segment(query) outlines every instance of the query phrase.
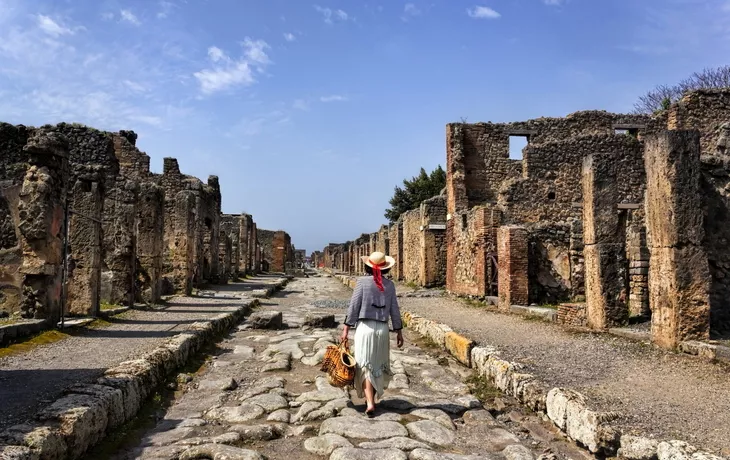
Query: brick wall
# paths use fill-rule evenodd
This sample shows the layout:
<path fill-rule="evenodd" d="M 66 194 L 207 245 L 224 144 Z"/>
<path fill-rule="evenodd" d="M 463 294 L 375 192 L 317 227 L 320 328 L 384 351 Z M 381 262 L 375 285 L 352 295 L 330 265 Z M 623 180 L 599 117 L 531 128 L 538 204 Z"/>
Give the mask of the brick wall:
<path fill-rule="evenodd" d="M 499 228 L 497 236 L 499 269 L 499 308 L 508 311 L 511 305 L 528 305 L 528 232 L 525 228 L 513 226 L 504 226 Z"/>

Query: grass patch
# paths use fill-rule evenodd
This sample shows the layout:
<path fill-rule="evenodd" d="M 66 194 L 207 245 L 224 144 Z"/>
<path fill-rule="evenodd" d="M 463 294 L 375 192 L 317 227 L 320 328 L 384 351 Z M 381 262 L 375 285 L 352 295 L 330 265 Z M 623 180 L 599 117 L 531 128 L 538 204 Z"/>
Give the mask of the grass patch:
<path fill-rule="evenodd" d="M 49 330 L 34 336 L 22 342 L 10 345 L 4 348 L 0 348 L 0 358 L 26 353 L 40 346 L 57 342 L 65 339 L 69 337 L 69 335 L 55 330 Z"/>
<path fill-rule="evenodd" d="M 501 391 L 490 382 L 486 378 L 475 373 L 471 373 L 473 374 L 467 378 L 464 383 L 469 387 L 470 393 L 483 403 L 493 400 L 494 398 L 502 395 Z"/>
<path fill-rule="evenodd" d="M 112 325 L 112 323 L 104 319 L 98 318 L 97 318 L 86 326 L 86 328 L 91 329 L 101 329 L 106 328 Z"/>
<path fill-rule="evenodd" d="M 412 289 L 416 290 L 420 289 L 419 288 L 418 284 L 412 281 L 408 281 L 410 282 L 405 283 L 405 287 L 406 286 Z"/>
<path fill-rule="evenodd" d="M 101 303 L 100 306 L 100 310 L 104 311 L 105 310 L 112 310 L 120 308 L 123 308 L 123 306 L 121 305 L 106 303 Z"/>
<path fill-rule="evenodd" d="M 545 308 L 555 310 L 557 310 L 559 306 L 558 304 L 542 304 L 538 307 Z"/>
<path fill-rule="evenodd" d="M 4 318 L 0 319 L 0 326 L 9 325 L 14 324 L 18 322 L 18 319 L 16 318 Z"/>
<path fill-rule="evenodd" d="M 488 306 L 486 302 L 484 301 L 479 300 L 470 298 L 463 298 L 462 300 L 466 306 L 474 308 L 487 308 Z"/>

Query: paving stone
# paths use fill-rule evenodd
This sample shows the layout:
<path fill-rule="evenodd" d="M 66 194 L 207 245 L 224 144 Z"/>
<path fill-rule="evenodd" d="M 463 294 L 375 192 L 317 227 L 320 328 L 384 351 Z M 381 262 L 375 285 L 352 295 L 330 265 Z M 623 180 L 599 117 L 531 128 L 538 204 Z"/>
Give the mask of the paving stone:
<path fill-rule="evenodd" d="M 292 359 L 299 360 L 305 356 L 299 345 L 303 342 L 303 340 L 290 339 L 270 345 L 267 349 L 262 352 L 262 357 L 272 356 L 278 353 L 289 354 Z"/>
<path fill-rule="evenodd" d="M 267 441 L 280 438 L 286 432 L 286 425 L 278 423 L 272 423 L 274 424 L 240 425 L 233 426 L 229 429 L 239 434 L 242 441 Z"/>
<path fill-rule="evenodd" d="M 196 437 L 184 439 L 179 442 L 180 445 L 193 446 L 208 444 L 221 444 L 232 445 L 240 441 L 241 437 L 239 433 L 233 432 L 229 432 L 218 436 L 212 437 Z"/>
<path fill-rule="evenodd" d="M 320 435 L 331 433 L 338 434 L 344 437 L 371 440 L 379 440 L 399 436 L 408 436 L 408 432 L 404 426 L 397 422 L 389 421 L 372 421 L 364 418 L 356 417 L 336 417 L 324 421 L 320 427 Z"/>
<path fill-rule="evenodd" d="M 651 460 L 657 457 L 658 441 L 647 438 L 625 435 L 620 438 L 620 447 L 618 451 L 618 456 L 630 460 Z"/>
<path fill-rule="evenodd" d="M 244 423 L 255 419 L 261 416 L 265 413 L 264 409 L 260 406 L 255 404 L 248 404 L 244 403 L 239 406 L 231 407 L 224 407 L 214 408 L 210 410 L 205 414 L 205 418 L 211 419 L 233 424 L 240 423 Z"/>
<path fill-rule="evenodd" d="M 397 373 L 392 376 L 387 389 L 409 389 L 409 379 L 405 373 Z"/>
<path fill-rule="evenodd" d="M 411 437 L 438 446 L 447 446 L 453 443 L 455 439 L 455 435 L 453 429 L 446 428 L 443 425 L 432 420 L 423 420 L 407 424 L 406 427 Z"/>
<path fill-rule="evenodd" d="M 283 324 L 283 317 L 281 312 L 273 311 L 259 311 L 251 314 L 246 322 L 254 329 L 281 329 Z"/>
<path fill-rule="evenodd" d="M 286 382 L 284 378 L 276 376 L 277 377 L 267 377 L 259 380 L 254 383 L 251 388 L 247 390 L 241 395 L 240 400 L 242 401 L 261 394 L 267 393 L 272 390 L 278 388 L 283 388 Z"/>
<path fill-rule="evenodd" d="M 192 447 L 186 450 L 180 455 L 179 460 L 213 459 L 216 460 L 265 460 L 262 455 L 252 450 L 238 448 L 231 446 L 212 444 L 203 445 Z"/>
<path fill-rule="evenodd" d="M 534 457 L 530 449 L 522 445 L 510 445 L 501 452 L 506 460 L 534 460 Z"/>
<path fill-rule="evenodd" d="M 317 351 L 314 355 L 302 357 L 301 361 L 302 363 L 309 366 L 317 366 L 321 364 L 324 357 L 326 353 L 326 349 L 322 348 Z"/>
<path fill-rule="evenodd" d="M 291 418 L 291 423 L 297 423 L 301 421 L 311 412 L 321 407 L 321 403 L 313 401 L 308 401 L 303 403 L 296 414 Z"/>
<path fill-rule="evenodd" d="M 468 455 L 445 453 L 436 452 L 424 449 L 416 449 L 410 453 L 408 459 L 411 460 L 495 460 L 498 458 L 486 454 L 472 455 Z"/>
<path fill-rule="evenodd" d="M 277 394 L 268 393 L 255 396 L 245 401 L 246 404 L 255 404 L 262 407 L 268 414 L 272 412 L 280 409 L 284 409 L 289 407 L 287 400 L 283 397 Z"/>
<path fill-rule="evenodd" d="M 236 345 L 233 352 L 237 358 L 242 359 L 253 359 L 255 356 L 255 349 L 252 347 L 244 345 Z"/>
<path fill-rule="evenodd" d="M 483 442 L 486 448 L 491 451 L 500 451 L 511 445 L 519 444 L 520 440 L 513 434 L 503 428 L 491 428 L 483 434 Z"/>
<path fill-rule="evenodd" d="M 484 409 L 473 409 L 465 412 L 462 417 L 465 423 L 473 424 L 480 423 L 487 424 L 495 426 L 500 426 L 496 419 L 492 416 L 490 412 Z"/>
<path fill-rule="evenodd" d="M 361 449 L 349 447 L 341 447 L 332 452 L 329 460 L 407 460 L 408 458 L 405 453 L 397 449 Z"/>
<path fill-rule="evenodd" d="M 455 427 L 451 418 L 447 413 L 441 410 L 437 409 L 417 409 L 410 412 L 410 414 L 423 419 L 432 420 L 439 423 L 445 427 L 450 429 L 455 430 Z"/>
<path fill-rule="evenodd" d="M 421 376 L 423 380 L 428 386 L 434 390 L 447 395 L 465 395 L 469 393 L 469 387 L 460 381 L 452 374 L 446 371 L 441 367 L 436 367 L 434 368 L 427 368 L 421 371 Z"/>
<path fill-rule="evenodd" d="M 291 354 L 287 353 L 277 353 L 271 361 L 267 364 L 262 367 L 262 372 L 272 372 L 281 371 L 288 372 L 291 368 Z"/>
<path fill-rule="evenodd" d="M 330 433 L 325 435 L 309 438 L 304 443 L 304 447 L 307 451 L 316 455 L 327 456 L 331 454 L 335 449 L 343 447 L 353 447 L 352 443 L 342 436 Z"/>
<path fill-rule="evenodd" d="M 317 328 L 333 328 L 337 326 L 335 319 L 334 314 L 310 312 L 306 314 L 303 324 L 309 326 Z"/>
<path fill-rule="evenodd" d="M 360 443 L 358 447 L 368 449 L 379 449 L 392 448 L 405 451 L 409 451 L 420 448 L 425 449 L 431 448 L 425 443 L 406 437 L 394 437 L 388 439 L 376 442 L 366 442 Z"/>
<path fill-rule="evenodd" d="M 289 411 L 284 409 L 280 409 L 273 412 L 267 417 L 267 421 L 286 423 L 288 424 L 291 419 L 291 415 Z"/>
<path fill-rule="evenodd" d="M 207 423 L 204 419 L 198 418 L 189 418 L 181 421 L 177 426 L 180 427 L 198 427 L 206 425 Z"/>

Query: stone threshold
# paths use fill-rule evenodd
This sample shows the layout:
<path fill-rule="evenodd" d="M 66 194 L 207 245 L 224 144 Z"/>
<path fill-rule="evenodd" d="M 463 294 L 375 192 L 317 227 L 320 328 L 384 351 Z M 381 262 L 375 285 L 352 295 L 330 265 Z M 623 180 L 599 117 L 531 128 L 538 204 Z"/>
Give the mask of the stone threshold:
<path fill-rule="evenodd" d="M 106 370 L 103 376 L 92 383 L 81 383 L 73 385 L 65 390 L 64 395 L 36 414 L 32 420 L 9 428 L 0 434 L 0 459 L 9 458 L 21 460 L 75 460 L 81 458 L 93 446 L 99 443 L 106 435 L 134 418 L 144 403 L 167 378 L 193 358 L 200 350 L 237 325 L 259 305 L 259 299 L 250 299 L 234 310 L 219 314 L 207 320 L 193 323 L 189 329 L 172 337 L 166 342 L 140 358 L 124 362 Z M 286 278 L 272 286 L 272 292 L 283 288 L 290 279 Z"/>
<path fill-rule="evenodd" d="M 535 376 L 524 372 L 524 365 L 502 359 L 497 348 L 488 344 L 478 344 L 474 341 L 453 331 L 448 325 L 429 320 L 406 311 L 401 311 L 404 326 L 408 327 L 431 340 L 465 366 L 473 369 L 481 376 L 487 379 L 502 392 L 512 397 L 533 411 L 545 414 L 549 420 L 579 446 L 588 450 L 591 454 L 602 457 L 617 457 L 629 460 L 655 459 L 660 460 L 692 459 L 703 460 L 723 460 L 723 457 L 703 452 L 685 442 L 677 440 L 659 441 L 648 438 L 620 434 L 622 429 L 614 423 L 620 416 L 616 413 L 607 413 L 590 409 L 587 397 L 569 388 L 551 388 Z M 346 275 L 332 275 L 346 285 L 352 286 L 354 278 Z"/>

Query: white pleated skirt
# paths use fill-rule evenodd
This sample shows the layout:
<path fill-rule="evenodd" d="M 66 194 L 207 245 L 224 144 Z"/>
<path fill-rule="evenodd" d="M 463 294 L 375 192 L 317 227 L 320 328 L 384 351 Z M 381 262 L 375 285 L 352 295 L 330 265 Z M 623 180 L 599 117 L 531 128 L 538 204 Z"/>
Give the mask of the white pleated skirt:
<path fill-rule="evenodd" d="M 364 383 L 365 379 L 369 380 L 375 389 L 377 399 L 382 397 L 385 389 L 388 385 L 392 373 L 390 367 L 390 343 L 388 323 L 374 320 L 360 319 L 357 324 L 354 340 L 354 356 L 356 363 L 356 371 L 354 385 L 359 398 L 364 398 Z"/>

